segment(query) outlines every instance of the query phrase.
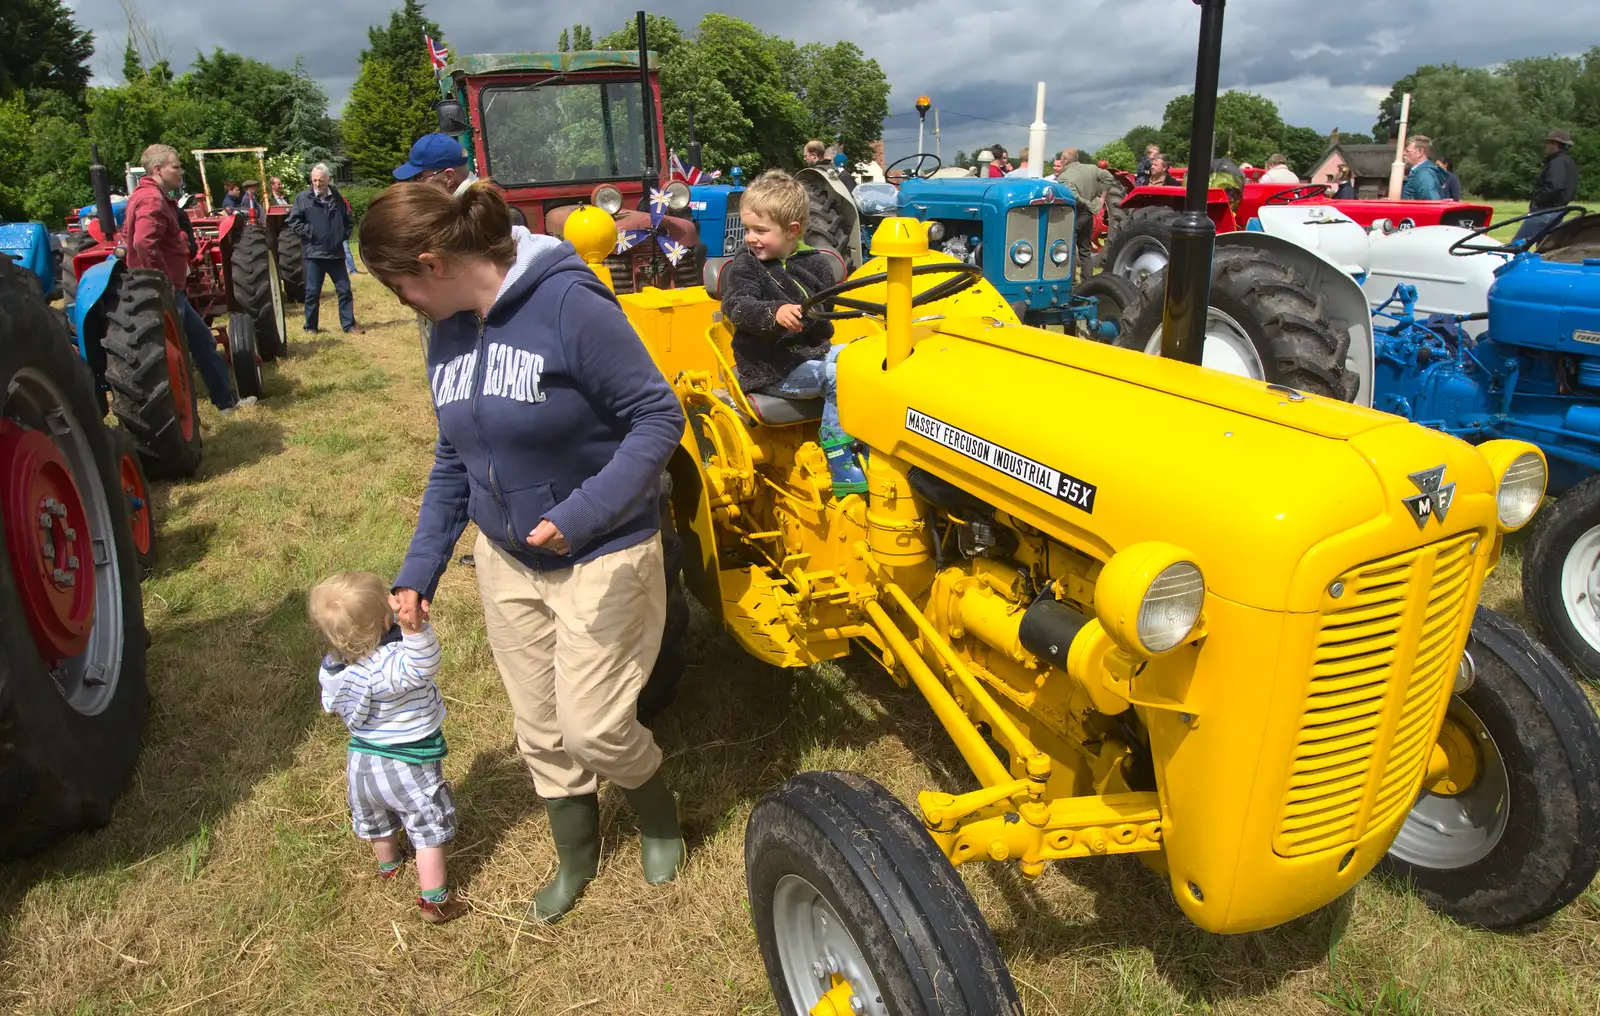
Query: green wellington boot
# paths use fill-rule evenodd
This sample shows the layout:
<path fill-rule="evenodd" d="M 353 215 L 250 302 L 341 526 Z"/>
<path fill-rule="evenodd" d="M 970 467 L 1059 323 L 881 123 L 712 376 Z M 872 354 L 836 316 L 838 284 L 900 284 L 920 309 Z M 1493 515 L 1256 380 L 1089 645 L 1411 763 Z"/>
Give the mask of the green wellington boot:
<path fill-rule="evenodd" d="M 829 466 L 835 497 L 842 498 L 852 493 L 865 494 L 868 489 L 867 481 L 854 449 L 855 441 L 850 436 L 824 427 L 819 433 L 819 442 Z"/>
<path fill-rule="evenodd" d="M 641 858 L 646 880 L 649 884 L 664 884 L 674 880 L 686 857 L 686 847 L 679 824 L 676 800 L 658 770 L 642 787 L 623 791 L 637 815 L 641 838 Z"/>
<path fill-rule="evenodd" d="M 527 920 L 550 923 L 558 920 L 572 909 L 588 884 L 597 875 L 600 856 L 599 815 L 597 794 L 588 794 L 548 800 L 546 806 L 560 867 L 551 882 L 538 891 L 527 915 Z"/>

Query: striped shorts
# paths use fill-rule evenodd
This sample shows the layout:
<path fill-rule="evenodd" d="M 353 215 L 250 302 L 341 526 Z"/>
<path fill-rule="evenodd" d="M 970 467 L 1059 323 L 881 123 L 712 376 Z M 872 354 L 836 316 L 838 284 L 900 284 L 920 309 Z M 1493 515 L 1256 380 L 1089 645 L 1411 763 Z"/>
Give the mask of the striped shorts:
<path fill-rule="evenodd" d="M 455 801 L 449 785 L 443 778 L 441 762 L 418 764 L 350 750 L 347 763 L 348 795 L 355 835 L 368 841 L 393 836 L 402 826 L 414 848 L 438 847 L 452 840 L 456 833 Z"/>

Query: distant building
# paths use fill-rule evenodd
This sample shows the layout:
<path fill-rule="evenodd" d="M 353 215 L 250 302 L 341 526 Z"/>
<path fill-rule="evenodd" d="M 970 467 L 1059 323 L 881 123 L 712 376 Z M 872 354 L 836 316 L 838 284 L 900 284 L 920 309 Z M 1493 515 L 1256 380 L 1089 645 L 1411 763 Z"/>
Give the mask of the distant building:
<path fill-rule="evenodd" d="M 1339 139 L 1339 133 L 1336 129 L 1329 136 L 1329 146 L 1315 162 L 1306 179 L 1312 183 L 1337 184 L 1339 169 L 1348 164 L 1353 172 L 1359 199 L 1378 199 L 1386 196 L 1391 168 L 1396 156 L 1395 144 L 1342 144 Z"/>

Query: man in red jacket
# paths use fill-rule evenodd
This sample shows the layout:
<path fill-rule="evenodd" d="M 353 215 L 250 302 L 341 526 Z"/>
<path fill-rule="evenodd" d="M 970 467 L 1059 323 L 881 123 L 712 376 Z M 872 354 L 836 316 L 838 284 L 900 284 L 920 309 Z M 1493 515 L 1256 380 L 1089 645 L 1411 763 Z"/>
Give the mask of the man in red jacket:
<path fill-rule="evenodd" d="M 163 271 L 171 284 L 191 357 L 204 382 L 211 401 L 222 414 L 229 414 L 238 405 L 255 403 L 255 397 L 239 400 L 232 390 L 226 366 L 216 348 L 212 332 L 187 299 L 185 289 L 190 264 L 188 242 L 179 223 L 177 205 L 168 195 L 182 187 L 182 170 L 176 150 L 164 144 L 149 145 L 141 159 L 146 173 L 129 196 L 118 252 L 130 267 Z"/>

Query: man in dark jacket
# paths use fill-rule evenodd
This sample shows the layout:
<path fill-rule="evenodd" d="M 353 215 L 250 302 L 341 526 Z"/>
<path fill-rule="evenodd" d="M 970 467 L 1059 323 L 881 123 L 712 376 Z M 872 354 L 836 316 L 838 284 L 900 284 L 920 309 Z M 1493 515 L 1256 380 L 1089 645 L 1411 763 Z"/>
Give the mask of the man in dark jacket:
<path fill-rule="evenodd" d="M 1579 179 L 1578 167 L 1570 152 L 1571 138 L 1567 132 L 1553 129 L 1544 138 L 1545 152 L 1542 172 L 1529 204 L 1530 212 L 1564 207 L 1572 202 L 1577 191 Z M 1552 214 L 1536 215 L 1526 218 L 1520 226 L 1513 243 L 1534 239 L 1556 220 L 1557 216 Z"/>
<path fill-rule="evenodd" d="M 351 213 L 343 198 L 331 184 L 329 169 L 319 162 L 310 173 L 311 187 L 297 194 L 285 225 L 302 236 L 306 283 L 304 330 L 311 333 L 318 332 L 320 301 L 325 276 L 331 278 L 337 295 L 341 326 L 346 333 L 360 333 L 364 331 L 355 321 L 350 283 L 345 261 L 344 244 L 351 234 Z"/>

